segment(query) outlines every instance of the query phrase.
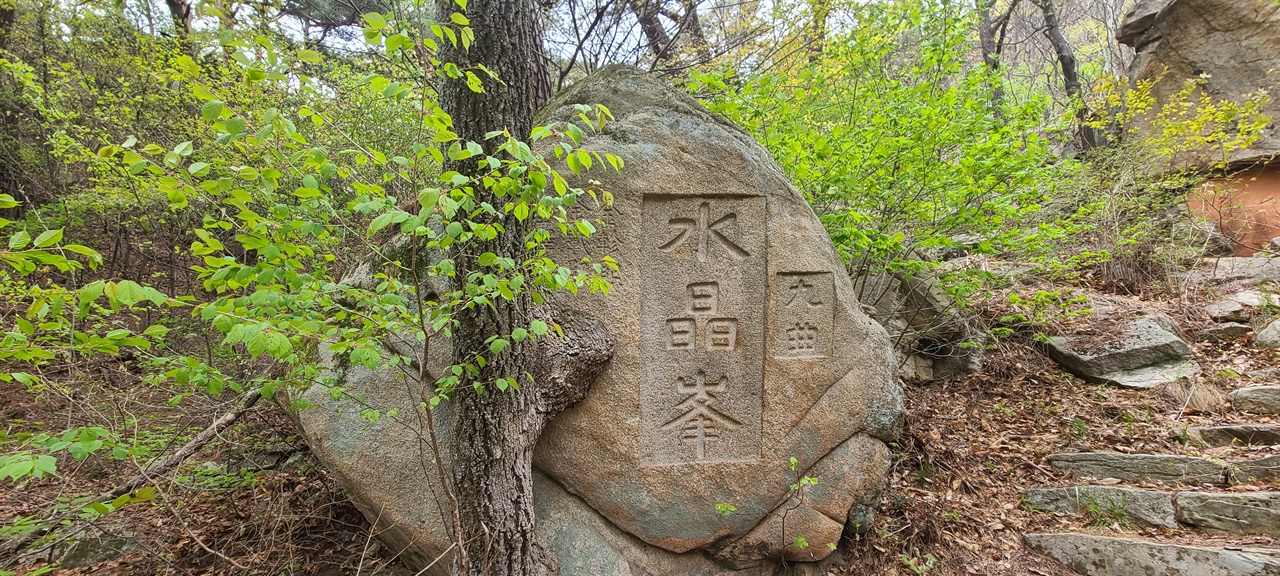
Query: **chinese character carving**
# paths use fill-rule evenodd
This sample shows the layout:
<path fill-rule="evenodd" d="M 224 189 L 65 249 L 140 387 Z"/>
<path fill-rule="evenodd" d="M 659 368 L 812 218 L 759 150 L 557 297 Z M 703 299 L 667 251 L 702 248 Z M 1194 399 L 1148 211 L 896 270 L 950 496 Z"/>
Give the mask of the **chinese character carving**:
<path fill-rule="evenodd" d="M 797 355 L 809 354 L 815 352 L 818 334 L 818 328 L 811 323 L 807 322 L 797 322 L 793 326 L 786 329 L 786 344 L 788 352 Z"/>
<path fill-rule="evenodd" d="M 705 371 L 699 369 L 693 378 L 687 379 L 683 377 L 677 378 L 676 388 L 679 393 L 686 395 L 685 399 L 675 406 L 675 410 L 681 411 L 680 415 L 662 425 L 663 430 L 678 429 L 680 433 L 679 438 L 681 442 L 692 442 L 695 447 L 696 460 L 702 460 L 706 458 L 707 441 L 720 438 L 722 431 L 731 431 L 741 426 L 742 423 L 710 406 L 716 399 L 715 394 L 722 392 L 728 387 L 728 377 L 723 375 L 715 384 L 707 384 Z"/>
<path fill-rule="evenodd" d="M 834 332 L 834 306 L 836 299 L 834 276 L 831 272 L 796 272 L 781 272 L 774 279 L 774 309 L 776 314 L 773 326 L 773 355 L 780 359 L 815 359 L 830 355 Z"/>
<path fill-rule="evenodd" d="M 689 349 L 694 348 L 695 344 L 696 326 L 695 320 L 691 318 L 678 318 L 667 320 L 667 349 Z"/>
<path fill-rule="evenodd" d="M 638 326 L 639 402 L 640 417 L 636 428 L 639 466 L 699 466 L 759 460 L 763 449 L 763 416 L 765 363 L 784 347 L 785 327 L 796 321 L 812 321 L 821 332 L 825 327 L 814 319 L 817 309 L 799 305 L 786 310 L 787 286 L 794 279 L 786 268 L 771 275 L 767 260 L 767 204 L 764 196 L 718 194 L 692 195 L 680 190 L 642 195 L 637 224 L 625 219 L 623 240 L 641 239 L 645 249 L 638 253 L 634 276 L 627 275 L 628 282 L 637 282 L 641 302 Z M 829 308 L 832 297 L 830 289 L 823 293 L 822 277 L 806 277 Z M 774 311 L 783 311 L 786 325 L 768 320 Z M 819 351 L 830 337 L 825 330 L 818 338 Z"/>
<path fill-rule="evenodd" d="M 673 238 L 658 248 L 665 252 L 671 252 L 682 245 L 693 236 L 696 243 L 695 254 L 699 262 L 706 262 L 711 242 L 722 247 L 735 259 L 742 259 L 750 255 L 747 251 L 730 239 L 721 231 L 722 227 L 736 222 L 736 214 L 731 212 L 714 221 L 710 220 L 710 204 L 704 201 L 700 205 L 694 218 L 670 218 L 668 222 L 669 227 L 679 229 Z"/>
<path fill-rule="evenodd" d="M 686 290 L 686 298 L 689 314 L 716 314 L 719 299 L 718 286 L 715 282 L 690 283 Z"/>
<path fill-rule="evenodd" d="M 708 333 L 707 350 L 716 350 L 731 351 L 735 348 L 737 339 L 737 320 L 733 318 L 716 318 L 708 321 L 707 325 L 708 329 Z"/>
<path fill-rule="evenodd" d="M 817 307 L 823 304 L 823 298 L 815 288 L 815 286 L 802 276 L 797 276 L 788 286 L 789 297 L 786 303 L 787 308 L 797 304 L 804 304 L 810 307 Z"/>

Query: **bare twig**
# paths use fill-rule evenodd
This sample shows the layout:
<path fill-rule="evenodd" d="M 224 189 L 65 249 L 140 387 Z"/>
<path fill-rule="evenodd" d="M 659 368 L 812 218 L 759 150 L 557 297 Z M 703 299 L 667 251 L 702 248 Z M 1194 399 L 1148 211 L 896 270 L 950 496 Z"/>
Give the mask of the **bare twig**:
<path fill-rule="evenodd" d="M 234 422 L 257 402 L 261 397 L 260 388 L 243 394 L 238 408 L 224 414 L 163 461 L 133 477 L 110 491 L 103 494 L 94 499 L 92 503 L 105 503 L 136 490 L 154 479 L 171 471 L 199 450 L 217 435 L 218 431 Z M 44 523 L 46 527 L 10 541 L 0 548 L 0 555 L 9 558 L 4 565 L 11 565 L 16 559 L 17 553 L 45 535 L 51 527 L 71 518 L 74 514 L 69 511 L 50 518 Z"/>

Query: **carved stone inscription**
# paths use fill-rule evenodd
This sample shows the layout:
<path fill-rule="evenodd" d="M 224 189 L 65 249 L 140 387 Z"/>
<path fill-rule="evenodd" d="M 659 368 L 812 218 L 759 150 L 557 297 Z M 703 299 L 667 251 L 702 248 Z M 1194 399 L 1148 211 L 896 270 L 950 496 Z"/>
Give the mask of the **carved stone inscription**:
<path fill-rule="evenodd" d="M 640 385 L 641 416 L 639 439 L 642 466 L 758 460 L 760 455 L 766 289 L 765 200 L 760 197 L 686 197 L 650 195 L 643 199 L 642 222 L 645 238 L 640 276 L 643 296 L 641 308 L 643 369 Z"/>
<path fill-rule="evenodd" d="M 830 272 L 812 273 L 780 273 L 775 276 L 773 285 L 775 320 L 773 327 L 774 343 L 774 356 L 781 359 L 829 357 L 834 319 L 834 278 Z"/>

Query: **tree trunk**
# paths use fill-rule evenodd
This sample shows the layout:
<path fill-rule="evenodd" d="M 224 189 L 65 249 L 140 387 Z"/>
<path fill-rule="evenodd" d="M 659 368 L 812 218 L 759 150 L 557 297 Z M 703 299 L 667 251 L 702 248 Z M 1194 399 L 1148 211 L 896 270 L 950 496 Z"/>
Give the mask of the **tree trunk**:
<path fill-rule="evenodd" d="M 670 56 L 670 48 L 672 41 L 659 19 L 660 7 L 654 0 L 629 0 L 627 5 L 635 15 L 645 36 L 651 52 L 659 63 Z"/>
<path fill-rule="evenodd" d="M 811 20 L 807 35 L 807 49 L 810 63 L 819 59 L 824 49 L 827 35 L 827 22 L 830 11 L 830 0 L 809 0 L 809 5 L 811 16 Z"/>
<path fill-rule="evenodd" d="M 687 40 L 683 43 L 696 54 L 701 64 L 711 61 L 711 51 L 697 11 L 699 0 L 683 0 L 684 13 L 679 23 L 679 30 Z"/>
<path fill-rule="evenodd" d="M 14 23 L 16 10 L 16 0 L 0 0 L 0 50 L 7 49 L 8 40 L 10 35 L 10 31 Z"/>
<path fill-rule="evenodd" d="M 1033 0 L 1034 4 L 1039 8 L 1043 15 L 1045 24 L 1044 32 L 1054 50 L 1062 72 L 1064 89 L 1068 98 L 1074 100 L 1082 96 L 1077 60 L 1072 47 L 1063 33 L 1061 24 L 1052 0 Z M 1084 103 L 1078 103 L 1077 118 L 1080 124 L 1078 133 L 1082 150 L 1092 149 L 1101 143 L 1101 137 L 1097 130 L 1087 125 L 1092 115 Z"/>
<path fill-rule="evenodd" d="M 192 6 L 188 0 L 164 0 L 169 11 L 174 29 L 174 37 L 182 47 L 183 51 L 190 55 L 194 55 L 194 44 L 191 37 L 191 16 Z"/>
<path fill-rule="evenodd" d="M 536 311 L 528 292 L 518 292 L 513 300 L 498 299 L 491 305 L 454 311 L 458 325 L 453 334 L 454 362 L 471 363 L 473 353 L 482 353 L 488 362 L 474 374 L 465 373 L 454 399 L 455 418 L 452 445 L 452 481 L 459 505 L 459 571 L 467 575 L 518 576 L 557 573 L 556 562 L 537 542 L 533 533 L 534 523 L 532 463 L 534 446 L 549 419 L 584 396 L 593 378 L 610 356 L 611 342 L 600 323 L 589 319 L 555 318 L 565 330 L 566 338 L 543 337 L 538 344 L 514 342 L 500 354 L 490 354 L 486 340 L 493 335 L 507 336 L 516 328 L 528 328 Z M 541 17 L 536 0 L 470 0 L 467 13 L 475 38 L 469 52 L 450 47 L 442 51 L 442 60 L 456 63 L 463 70 L 482 64 L 495 71 L 503 82 L 486 81 L 483 94 L 471 91 L 462 81 L 445 81 L 440 88 L 440 106 L 453 117 L 453 130 L 463 139 L 484 144 L 485 133 L 505 128 L 518 138 L 528 138 L 535 113 L 550 98 L 550 81 L 543 43 Z M 455 250 L 455 289 L 464 289 L 470 273 L 482 270 L 476 258 L 484 250 L 521 262 L 527 258 L 525 239 L 531 227 L 512 218 L 496 218 L 506 230 L 498 238 L 479 246 L 465 246 Z M 473 176 L 477 171 L 475 160 L 449 163 L 445 168 Z M 505 201 L 477 186 L 476 200 L 501 207 Z M 438 0 L 437 13 L 442 21 L 457 8 L 453 0 Z M 516 377 L 521 387 L 499 391 L 493 383 L 501 377 Z"/>
<path fill-rule="evenodd" d="M 1002 82 L 997 74 L 1000 68 L 1000 61 L 1009 22 L 1020 0 L 1012 0 L 1008 8 L 998 16 L 993 18 L 990 11 L 995 7 L 996 0 L 977 0 L 977 11 L 979 18 L 979 37 L 982 56 L 985 64 L 992 75 L 990 83 L 992 94 L 992 102 L 998 116 L 1003 117 L 1002 107 L 1004 99 L 1004 91 Z"/>

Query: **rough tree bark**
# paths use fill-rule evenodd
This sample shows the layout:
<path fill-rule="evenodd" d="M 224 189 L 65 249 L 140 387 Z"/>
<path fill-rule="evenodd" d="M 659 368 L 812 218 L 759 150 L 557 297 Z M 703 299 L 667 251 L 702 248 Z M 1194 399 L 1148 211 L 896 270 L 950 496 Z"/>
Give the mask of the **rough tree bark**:
<path fill-rule="evenodd" d="M 830 0 L 808 0 L 812 20 L 806 32 L 806 42 L 810 63 L 819 59 L 825 47 L 828 26 L 827 21 L 831 10 Z"/>
<path fill-rule="evenodd" d="M 1013 0 L 1005 11 L 993 18 L 991 12 L 995 5 L 997 0 L 977 0 L 977 10 L 979 18 L 979 35 L 981 51 L 984 63 L 992 73 L 998 72 L 1000 67 L 1000 57 L 1002 53 L 1009 23 L 1020 0 Z M 1002 114 L 999 108 L 1003 103 L 1004 97 L 1003 85 L 995 80 L 992 84 L 992 101 L 996 108 L 998 114 Z"/>
<path fill-rule="evenodd" d="M 684 11 L 683 15 L 678 16 L 676 22 L 681 35 L 685 38 L 684 44 L 697 55 L 700 62 L 708 62 L 711 58 L 711 50 L 699 17 L 698 10 L 699 0 L 683 0 L 682 4 Z"/>
<path fill-rule="evenodd" d="M 557 573 L 556 561 L 534 538 L 532 458 L 537 439 L 551 418 L 585 396 L 590 383 L 611 355 L 612 341 L 599 321 L 587 318 L 553 318 L 564 328 L 565 338 L 544 337 L 538 344 L 515 343 L 497 356 L 488 354 L 487 338 L 527 326 L 539 313 L 526 292 L 509 301 L 499 299 L 490 307 L 477 307 L 454 312 L 459 325 L 453 333 L 454 362 L 468 362 L 472 353 L 483 350 L 488 361 L 476 376 L 465 376 L 453 401 L 452 480 L 458 503 L 461 533 L 455 535 L 461 551 L 458 560 L 460 572 L 471 575 L 516 576 Z M 441 56 L 465 69 L 482 64 L 497 72 L 503 83 L 486 82 L 484 93 L 474 93 L 461 81 L 442 83 L 439 104 L 452 116 L 454 131 L 463 139 L 483 143 L 486 132 L 505 128 L 518 138 L 528 137 L 536 111 L 550 99 L 550 81 L 543 43 L 541 15 L 536 0 L 471 0 L 466 11 L 476 38 L 468 52 L 449 47 Z M 503 218 L 504 233 L 492 242 L 455 250 L 456 288 L 463 288 L 470 273 L 481 269 L 476 258 L 485 250 L 523 262 L 526 256 L 525 239 L 531 225 Z M 499 377 L 516 377 L 521 383 L 519 390 L 498 391 L 492 384 Z M 442 17 L 456 11 L 455 0 L 437 0 L 437 11 Z M 478 187 L 477 199 L 500 207 L 505 201 Z M 445 168 L 474 174 L 476 163 L 463 160 Z M 485 384 L 484 393 L 472 392 L 472 384 Z M 534 383 L 530 385 L 524 374 L 533 375 Z"/>
<path fill-rule="evenodd" d="M 1062 73 L 1065 92 L 1069 99 L 1075 99 L 1081 96 L 1081 84 L 1078 72 L 1078 63 L 1071 44 L 1065 36 L 1053 0 L 1031 0 L 1042 13 L 1045 25 L 1044 33 L 1054 50 Z M 1086 125 L 1092 115 L 1086 106 L 1081 102 L 1077 112 L 1077 118 L 1080 123 L 1078 132 L 1081 148 L 1087 150 L 1097 147 L 1103 141 L 1099 131 Z"/>
<path fill-rule="evenodd" d="M 659 18 L 661 10 L 660 2 L 656 0 L 629 0 L 627 6 L 635 15 L 645 36 L 651 52 L 659 62 L 669 56 L 672 40 L 663 26 Z"/>
<path fill-rule="evenodd" d="M 16 0 L 0 0 L 0 50 L 7 49 L 8 38 L 15 19 L 16 7 Z"/>
<path fill-rule="evenodd" d="M 194 54 L 194 44 L 191 38 L 191 27 L 192 5 L 188 0 L 165 0 L 174 28 L 174 36 L 183 48 L 183 51 L 189 54 Z"/>

